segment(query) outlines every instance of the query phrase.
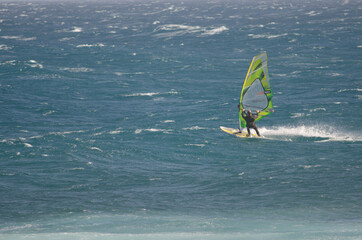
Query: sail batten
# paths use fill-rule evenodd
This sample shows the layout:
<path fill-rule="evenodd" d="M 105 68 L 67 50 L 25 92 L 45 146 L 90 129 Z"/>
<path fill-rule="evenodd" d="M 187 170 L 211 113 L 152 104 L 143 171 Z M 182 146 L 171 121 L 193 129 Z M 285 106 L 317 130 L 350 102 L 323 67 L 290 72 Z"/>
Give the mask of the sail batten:
<path fill-rule="evenodd" d="M 271 99 L 272 99 L 273 95 L 270 85 L 267 64 L 267 57 L 266 53 L 264 53 L 254 57 L 252 60 L 245 79 L 243 85 L 240 98 L 240 103 L 241 109 L 239 113 L 239 116 L 241 127 L 245 127 L 246 123 L 242 116 L 242 109 L 250 110 L 253 112 L 259 111 L 259 115 L 256 121 L 260 120 L 260 119 L 269 115 L 272 111 L 273 107 Z"/>

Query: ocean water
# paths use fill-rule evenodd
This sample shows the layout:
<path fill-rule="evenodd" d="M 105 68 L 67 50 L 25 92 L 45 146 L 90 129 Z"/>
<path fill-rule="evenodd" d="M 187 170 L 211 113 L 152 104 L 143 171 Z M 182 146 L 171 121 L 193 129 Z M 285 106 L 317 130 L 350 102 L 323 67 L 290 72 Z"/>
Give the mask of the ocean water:
<path fill-rule="evenodd" d="M 152 1 L 141 0 L 98 3 L 92 2 L 0 1 L 0 239 L 220 239 L 315 239 L 352 240 L 362 239 L 362 132 L 361 127 L 362 107 L 362 6 L 359 0 L 287 1 L 280 0 L 250 1 L 213 1 Z M 240 139 L 220 131 L 219 126 L 238 127 L 237 106 L 242 85 L 252 57 L 265 51 L 268 55 L 270 80 L 274 95 L 275 112 L 257 123 L 264 139 Z"/>

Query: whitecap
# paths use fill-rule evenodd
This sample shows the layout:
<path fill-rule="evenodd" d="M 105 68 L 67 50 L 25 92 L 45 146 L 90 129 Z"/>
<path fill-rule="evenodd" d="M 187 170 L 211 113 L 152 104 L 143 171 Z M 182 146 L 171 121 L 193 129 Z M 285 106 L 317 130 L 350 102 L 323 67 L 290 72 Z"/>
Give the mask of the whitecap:
<path fill-rule="evenodd" d="M 317 108 L 313 109 L 310 109 L 309 112 L 323 111 L 326 111 L 326 108 Z"/>
<path fill-rule="evenodd" d="M 321 165 L 299 165 L 299 167 L 306 169 L 315 168 L 321 167 Z"/>
<path fill-rule="evenodd" d="M 51 132 L 48 134 L 53 135 L 65 135 L 75 133 L 82 133 L 87 131 L 83 130 L 74 130 L 76 131 L 71 131 L 57 132 Z"/>
<path fill-rule="evenodd" d="M 144 131 L 155 132 L 161 132 L 168 133 L 174 131 L 170 129 L 161 129 L 151 128 L 149 129 L 144 129 Z"/>
<path fill-rule="evenodd" d="M 126 94 L 122 96 L 126 97 L 130 97 L 143 96 L 154 96 L 158 95 L 171 94 L 178 94 L 178 92 L 174 91 L 171 91 L 167 92 L 163 92 L 165 93 L 157 92 L 152 92 L 144 93 L 140 93 Z"/>
<path fill-rule="evenodd" d="M 249 25 L 246 27 L 251 28 L 264 28 L 265 26 L 261 24 L 257 24 L 259 25 Z"/>
<path fill-rule="evenodd" d="M 39 63 L 34 60 L 30 60 L 25 64 L 33 68 L 38 68 L 42 69 L 43 67 L 43 65 Z"/>
<path fill-rule="evenodd" d="M 15 40 L 26 41 L 30 41 L 35 40 L 38 38 L 36 37 L 30 37 L 14 36 L 0 36 L 0 38 L 11 40 Z"/>
<path fill-rule="evenodd" d="M 72 30 L 70 30 L 70 32 L 77 33 L 81 32 L 84 30 L 80 27 L 78 27 L 74 26 Z"/>
<path fill-rule="evenodd" d="M 98 132 L 93 134 L 93 136 L 99 136 L 104 134 L 105 132 L 103 130 L 102 132 Z"/>
<path fill-rule="evenodd" d="M 16 60 L 8 60 L 10 61 L 6 61 L 2 63 L 0 63 L 0 65 L 10 65 L 15 66 L 17 62 Z"/>
<path fill-rule="evenodd" d="M 209 36 L 222 33 L 223 32 L 229 30 L 228 28 L 224 26 L 216 27 L 208 27 L 192 26 L 180 24 L 166 24 L 168 25 L 163 25 L 158 27 L 153 31 L 157 33 L 156 36 L 159 37 L 173 37 L 180 36 L 188 34 L 198 34 L 198 36 Z"/>
<path fill-rule="evenodd" d="M 29 37 L 27 38 L 21 38 L 18 40 L 25 41 L 32 41 L 37 39 L 37 37 Z"/>
<path fill-rule="evenodd" d="M 305 114 L 303 113 L 291 113 L 290 119 L 291 118 L 297 118 L 305 116 Z"/>
<path fill-rule="evenodd" d="M 143 131 L 152 132 L 160 132 L 164 133 L 169 134 L 174 130 L 170 129 L 160 129 L 154 128 L 150 128 L 148 129 L 139 129 L 135 130 L 135 134 L 139 134 L 143 132 Z"/>
<path fill-rule="evenodd" d="M 286 33 L 283 34 L 272 35 L 266 34 L 248 34 L 248 36 L 253 38 L 256 39 L 262 38 L 271 39 L 282 37 L 289 35 Z"/>
<path fill-rule="evenodd" d="M 203 31 L 205 32 L 202 33 L 202 35 L 214 35 L 222 33 L 224 31 L 230 30 L 227 27 L 223 26 L 220 27 L 208 30 L 207 29 Z"/>
<path fill-rule="evenodd" d="M 81 167 L 78 167 L 74 168 L 69 169 L 73 171 L 80 170 L 85 170 L 85 169 Z"/>
<path fill-rule="evenodd" d="M 361 92 L 362 90 L 362 89 L 361 89 L 355 88 L 357 89 L 344 89 L 338 90 L 338 93 L 349 91 L 354 91 Z"/>
<path fill-rule="evenodd" d="M 0 38 L 7 39 L 19 39 L 22 37 L 18 36 L 0 36 Z"/>
<path fill-rule="evenodd" d="M 32 148 L 33 146 L 32 145 L 28 143 L 24 143 L 25 147 Z"/>
<path fill-rule="evenodd" d="M 142 96 L 152 96 L 161 94 L 162 93 L 150 92 L 148 93 L 136 93 L 124 95 L 123 96 L 127 97 Z"/>
<path fill-rule="evenodd" d="M 97 147 L 92 147 L 89 149 L 96 150 L 102 152 L 104 151 Z"/>
<path fill-rule="evenodd" d="M 208 128 L 205 128 L 197 126 L 193 126 L 191 127 L 183 128 L 183 130 L 204 130 Z"/>
<path fill-rule="evenodd" d="M 282 77 L 286 77 L 289 75 L 287 74 L 273 74 L 273 76 Z"/>
<path fill-rule="evenodd" d="M 12 47 L 8 47 L 8 46 L 4 44 L 0 44 L 0 50 L 6 50 L 4 51 L 12 49 Z"/>
<path fill-rule="evenodd" d="M 172 120 L 165 120 L 161 122 L 165 123 L 174 123 L 176 121 Z"/>
<path fill-rule="evenodd" d="M 205 119 L 207 121 L 216 120 L 220 119 L 217 117 L 213 117 Z"/>
<path fill-rule="evenodd" d="M 9 226 L 2 228 L 1 227 L 1 231 L 17 231 L 21 230 L 28 229 L 32 228 L 34 226 L 31 224 L 24 224 L 20 225 L 14 226 Z"/>
<path fill-rule="evenodd" d="M 68 41 L 74 39 L 74 37 L 66 37 L 59 39 L 59 41 Z"/>
<path fill-rule="evenodd" d="M 114 72 L 114 74 L 118 76 L 129 75 L 137 75 L 146 74 L 143 72 L 134 72 L 130 73 L 120 72 Z"/>
<path fill-rule="evenodd" d="M 320 12 L 312 11 L 309 12 L 305 14 L 311 16 L 316 16 L 322 14 Z"/>
<path fill-rule="evenodd" d="M 205 144 L 185 144 L 185 146 L 194 146 L 201 147 L 205 147 Z"/>
<path fill-rule="evenodd" d="M 161 181 L 163 179 L 161 178 L 150 178 L 149 181 Z"/>
<path fill-rule="evenodd" d="M 105 45 L 101 43 L 97 43 L 99 44 L 82 44 L 75 46 L 78 48 L 89 47 L 87 48 L 96 47 L 104 47 Z"/>
<path fill-rule="evenodd" d="M 93 72 L 94 70 L 89 68 L 83 67 L 79 67 L 81 68 L 60 68 L 60 70 L 71 72 L 77 73 L 82 72 Z"/>
<path fill-rule="evenodd" d="M 121 130 L 113 130 L 115 131 L 110 131 L 109 134 L 113 135 L 121 133 Z"/>
<path fill-rule="evenodd" d="M 51 111 L 48 111 L 44 113 L 43 112 L 43 116 L 51 115 L 52 114 L 56 112 L 53 110 L 49 110 Z"/>

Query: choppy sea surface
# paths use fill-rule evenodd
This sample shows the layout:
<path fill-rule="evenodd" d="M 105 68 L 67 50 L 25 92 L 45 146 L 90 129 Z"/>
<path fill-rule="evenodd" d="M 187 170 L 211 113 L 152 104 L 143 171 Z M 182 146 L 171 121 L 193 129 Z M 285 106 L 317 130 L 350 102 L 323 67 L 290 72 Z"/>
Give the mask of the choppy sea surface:
<path fill-rule="evenodd" d="M 0 2 L 0 239 L 261 239 L 313 239 L 353 240 L 362 239 L 362 40 L 362 2 L 353 0 L 295 1 L 270 0 L 260 1 L 141 1 L 98 2 L 62 2 L 28 1 Z M 275 112 L 257 123 L 264 139 L 251 138 L 240 139 L 220 131 L 219 126 L 238 127 L 237 106 L 242 85 L 252 57 L 266 51 L 267 55 Z"/>

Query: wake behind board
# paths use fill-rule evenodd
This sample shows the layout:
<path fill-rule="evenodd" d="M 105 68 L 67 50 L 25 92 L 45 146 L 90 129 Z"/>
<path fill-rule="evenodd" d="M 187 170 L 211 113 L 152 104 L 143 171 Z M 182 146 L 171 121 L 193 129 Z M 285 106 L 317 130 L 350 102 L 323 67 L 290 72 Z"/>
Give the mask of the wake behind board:
<path fill-rule="evenodd" d="M 245 132 L 240 132 L 239 129 L 230 128 L 226 127 L 220 126 L 220 129 L 227 133 L 235 136 L 240 137 L 242 138 L 247 137 L 247 133 Z M 252 137 L 260 137 L 256 134 L 251 134 Z"/>

